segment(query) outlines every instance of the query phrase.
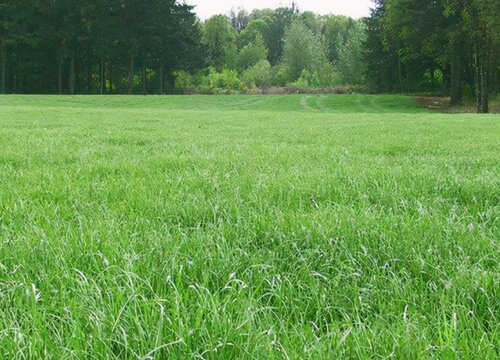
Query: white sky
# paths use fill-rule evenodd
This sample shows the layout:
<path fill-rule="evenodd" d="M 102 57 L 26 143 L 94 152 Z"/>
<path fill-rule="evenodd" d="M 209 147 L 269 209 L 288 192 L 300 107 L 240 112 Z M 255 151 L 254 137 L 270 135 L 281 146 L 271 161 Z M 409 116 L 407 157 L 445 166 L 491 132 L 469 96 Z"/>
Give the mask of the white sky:
<path fill-rule="evenodd" d="M 274 8 L 282 6 L 291 6 L 292 0 L 185 0 L 185 2 L 191 5 L 196 5 L 195 11 L 203 21 L 213 15 L 220 14 L 228 14 L 232 8 L 244 7 L 249 12 L 254 9 L 269 8 Z M 372 0 L 296 0 L 295 2 L 301 11 L 313 11 L 319 14 L 325 14 L 346 15 L 354 18 L 358 18 L 370 15 L 369 7 L 372 7 Z"/>

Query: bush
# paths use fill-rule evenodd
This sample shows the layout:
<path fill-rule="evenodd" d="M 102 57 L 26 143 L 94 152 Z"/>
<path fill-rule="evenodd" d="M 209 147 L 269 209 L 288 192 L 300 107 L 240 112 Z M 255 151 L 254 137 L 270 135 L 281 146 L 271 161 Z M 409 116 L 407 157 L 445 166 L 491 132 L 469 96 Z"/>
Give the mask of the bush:
<path fill-rule="evenodd" d="M 229 94 L 241 91 L 245 89 L 243 82 L 238 78 L 238 74 L 236 70 L 224 69 L 219 73 L 215 68 L 210 67 L 204 71 L 201 71 L 194 75 L 192 75 L 185 71 L 178 71 L 174 73 L 175 77 L 175 87 L 178 92 L 188 94 L 198 93 L 203 94 Z"/>
<path fill-rule="evenodd" d="M 318 75 L 320 80 L 319 82 L 319 86 L 324 87 L 334 87 L 338 86 L 343 83 L 342 82 L 341 77 L 339 73 L 331 63 L 327 63 L 322 67 L 318 70 Z"/>
<path fill-rule="evenodd" d="M 229 94 L 238 91 L 244 90 L 244 85 L 238 77 L 237 71 L 225 68 L 220 73 L 215 70 L 215 68 L 209 68 L 209 72 L 206 79 L 206 83 L 209 89 L 214 93 L 225 93 Z"/>
<path fill-rule="evenodd" d="M 239 76 L 236 70 L 226 68 L 219 72 L 214 68 L 210 67 L 193 75 L 185 71 L 179 71 L 175 72 L 175 87 L 178 93 L 191 94 L 197 93 L 204 94 L 228 94 L 237 93 L 243 91 L 248 91 L 252 93 L 292 93 L 335 92 L 337 87 L 340 83 L 339 76 L 331 64 L 328 64 L 316 71 L 303 70 L 298 80 L 291 83 L 287 82 L 287 68 L 283 64 L 273 68 L 267 60 L 262 60 L 246 70 Z"/>
<path fill-rule="evenodd" d="M 255 87 L 260 88 L 266 88 L 270 86 L 272 77 L 271 71 L 271 67 L 270 63 L 266 60 L 261 60 L 256 64 L 245 71 L 242 76 L 243 81 L 247 87 L 250 89 Z"/>
<path fill-rule="evenodd" d="M 195 87 L 195 84 L 193 80 L 193 76 L 189 73 L 185 71 L 181 70 L 182 71 L 178 71 L 174 72 L 175 80 L 174 86 L 178 89 L 186 89 Z"/>
<path fill-rule="evenodd" d="M 312 88 L 319 87 L 320 85 L 320 80 L 318 74 L 315 72 L 311 72 L 305 69 L 301 72 L 300 78 L 290 84 L 292 87 L 307 88 Z"/>
<path fill-rule="evenodd" d="M 340 77 L 331 64 L 327 64 L 317 71 L 313 71 L 303 70 L 299 79 L 290 84 L 292 87 L 309 88 L 323 88 L 336 86 L 340 84 Z"/>
<path fill-rule="evenodd" d="M 282 64 L 277 66 L 272 69 L 272 85 L 275 87 L 283 87 L 287 85 L 288 81 L 288 70 L 286 66 Z"/>

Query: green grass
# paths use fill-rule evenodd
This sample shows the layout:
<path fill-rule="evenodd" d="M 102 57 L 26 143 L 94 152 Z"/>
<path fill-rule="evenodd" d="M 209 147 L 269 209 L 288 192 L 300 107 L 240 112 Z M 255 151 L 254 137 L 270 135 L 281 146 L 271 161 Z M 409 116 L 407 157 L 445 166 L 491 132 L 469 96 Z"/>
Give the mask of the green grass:
<path fill-rule="evenodd" d="M 32 96 L 28 97 L 18 96 L 6 96 L 0 97 L 0 106 L 5 109 L 12 107 L 17 108 L 21 107 L 31 109 L 36 108 L 51 111 L 61 108 L 96 109 L 130 110 L 134 109 L 163 110 L 180 110 L 227 111 L 231 110 L 238 111 L 255 111 L 304 112 L 353 113 L 420 113 L 426 111 L 414 99 L 406 96 L 390 95 L 353 95 L 347 96 L 315 95 L 238 96 L 231 96 L 141 96 L 128 97 L 112 96 Z"/>
<path fill-rule="evenodd" d="M 413 99 L 400 96 L 294 96 L 256 97 L 84 97 L 0 96 L 0 358 L 10 359 L 339 359 L 428 359 L 496 359 L 500 356 L 500 115 L 438 114 L 419 107 Z"/>

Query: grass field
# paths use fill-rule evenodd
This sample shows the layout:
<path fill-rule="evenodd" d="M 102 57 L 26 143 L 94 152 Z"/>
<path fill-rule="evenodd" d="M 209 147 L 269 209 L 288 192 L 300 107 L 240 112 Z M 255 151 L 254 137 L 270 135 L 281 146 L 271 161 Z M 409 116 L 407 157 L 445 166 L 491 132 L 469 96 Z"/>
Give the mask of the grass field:
<path fill-rule="evenodd" d="M 500 351 L 500 115 L 442 114 L 423 109 L 411 98 L 399 96 L 336 95 L 292 96 L 170 97 L 84 97 L 0 96 L 0 359 L 400 359 L 499 359 Z"/>

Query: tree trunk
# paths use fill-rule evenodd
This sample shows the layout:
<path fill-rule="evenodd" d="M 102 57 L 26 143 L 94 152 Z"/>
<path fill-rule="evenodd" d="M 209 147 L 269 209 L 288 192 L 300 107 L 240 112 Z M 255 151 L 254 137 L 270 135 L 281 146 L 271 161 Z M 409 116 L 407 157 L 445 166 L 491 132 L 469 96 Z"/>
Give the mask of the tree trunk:
<path fill-rule="evenodd" d="M 500 71 L 500 66 L 496 67 L 498 68 L 493 67 L 493 85 L 492 90 L 494 94 L 496 94 L 500 93 L 500 77 L 499 79 Z"/>
<path fill-rule="evenodd" d="M 452 57 L 450 67 L 450 105 L 453 106 L 459 104 L 461 100 L 461 63 L 459 55 L 455 53 Z"/>
<path fill-rule="evenodd" d="M 88 62 L 86 71 L 85 90 L 87 94 L 90 94 L 91 88 L 91 63 L 89 59 Z"/>
<path fill-rule="evenodd" d="M 104 63 L 105 62 L 101 61 L 99 67 L 100 74 L 99 75 L 99 92 L 101 95 L 104 94 L 105 82 L 105 74 Z"/>
<path fill-rule="evenodd" d="M 450 74 L 449 67 L 445 67 L 440 69 L 442 73 L 443 77 L 442 92 L 443 95 L 449 95 L 450 93 Z"/>
<path fill-rule="evenodd" d="M 61 94 L 62 94 L 63 90 L 63 60 L 61 59 L 59 59 L 58 64 L 58 93 Z"/>
<path fill-rule="evenodd" d="M 146 73 L 146 69 L 144 65 L 142 63 L 141 65 L 141 80 L 142 94 L 147 94 Z"/>
<path fill-rule="evenodd" d="M 71 57 L 70 64 L 69 85 L 69 91 L 72 96 L 75 92 L 75 64 L 74 57 Z"/>
<path fill-rule="evenodd" d="M 431 91 L 434 92 L 435 86 L 435 72 L 434 65 L 431 65 L 430 74 L 431 87 Z"/>
<path fill-rule="evenodd" d="M 129 73 L 128 86 L 128 93 L 131 94 L 133 93 L 133 89 L 134 71 L 135 64 L 134 61 L 134 56 L 131 56 L 130 61 Z"/>
<path fill-rule="evenodd" d="M 484 49 L 482 45 L 477 44 L 474 53 L 474 62 L 475 74 L 474 79 L 475 83 L 477 111 L 480 113 L 488 113 L 489 109 L 488 108 L 488 81 L 489 71 L 487 59 L 487 53 Z"/>
<path fill-rule="evenodd" d="M 474 88 L 476 100 L 476 107 L 478 112 L 479 112 L 480 106 L 481 93 L 480 80 L 480 76 L 479 55 L 477 49 L 478 48 L 474 48 L 473 58 L 474 62 Z"/>
<path fill-rule="evenodd" d="M 488 113 L 489 111 L 488 86 L 488 77 L 487 64 L 485 64 L 483 60 L 481 63 L 480 69 L 481 73 L 480 82 L 481 93 L 480 106 L 479 112 L 482 113 Z"/>
<path fill-rule="evenodd" d="M 1 72 L 1 74 L 0 93 L 5 94 L 6 92 L 6 56 L 5 52 L 2 52 Z"/>
<path fill-rule="evenodd" d="M 399 78 L 398 90 L 401 90 L 402 86 L 402 69 L 401 58 L 399 54 L 398 55 L 398 80 Z"/>
<path fill-rule="evenodd" d="M 113 92 L 113 69 L 112 65 L 110 65 L 108 66 L 109 74 L 109 85 L 108 94 L 114 93 Z"/>
<path fill-rule="evenodd" d="M 164 92 L 164 68 L 162 64 L 161 66 L 160 64 L 158 73 L 159 81 L 159 94 L 163 94 Z"/>
<path fill-rule="evenodd" d="M 167 69 L 165 76 L 166 84 L 169 89 L 173 89 L 175 86 L 175 77 L 171 69 Z M 168 89 L 167 90 L 168 92 Z"/>
<path fill-rule="evenodd" d="M 489 113 L 489 100 L 488 96 L 489 96 L 487 89 L 487 80 L 486 76 L 482 76 L 483 88 L 481 105 L 481 113 Z"/>

